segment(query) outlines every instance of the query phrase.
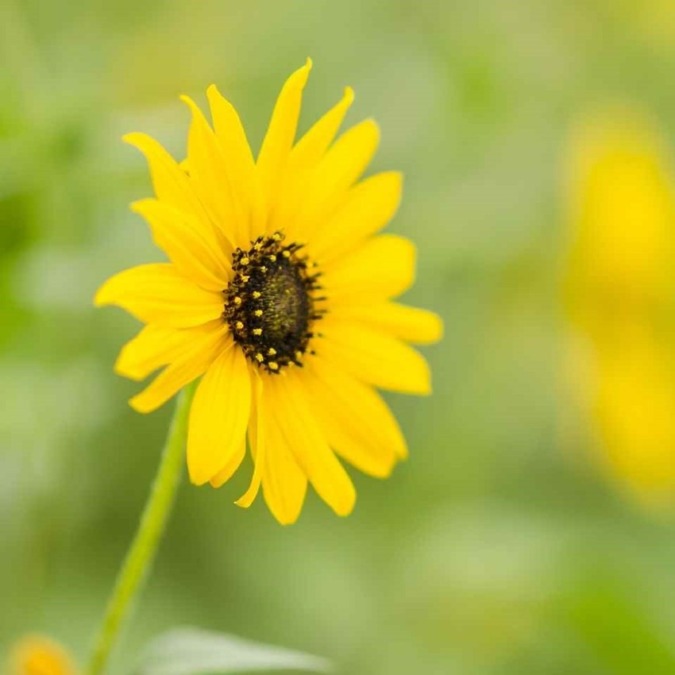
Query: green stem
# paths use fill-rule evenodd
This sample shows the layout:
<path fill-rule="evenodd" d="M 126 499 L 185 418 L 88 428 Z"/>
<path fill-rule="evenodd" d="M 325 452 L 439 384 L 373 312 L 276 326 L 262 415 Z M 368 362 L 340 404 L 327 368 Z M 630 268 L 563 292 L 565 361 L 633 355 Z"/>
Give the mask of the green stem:
<path fill-rule="evenodd" d="M 86 671 L 87 675 L 99 675 L 104 672 L 112 650 L 120 636 L 120 632 L 129 616 L 133 601 L 149 572 L 173 505 L 182 474 L 184 463 L 184 454 L 189 410 L 194 393 L 194 385 L 189 385 L 180 395 L 169 430 L 159 467 L 136 534 L 120 571 L 95 642 L 95 646 Z"/>

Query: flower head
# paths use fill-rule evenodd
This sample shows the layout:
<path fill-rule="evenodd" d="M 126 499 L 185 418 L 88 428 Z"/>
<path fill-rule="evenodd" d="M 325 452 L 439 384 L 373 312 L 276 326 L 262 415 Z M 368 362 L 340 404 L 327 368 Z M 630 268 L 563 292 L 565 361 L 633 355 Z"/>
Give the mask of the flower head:
<path fill-rule="evenodd" d="M 38 635 L 30 635 L 21 639 L 14 647 L 10 656 L 10 667 L 9 672 L 13 675 L 74 675 L 77 671 L 73 661 L 68 653 L 61 645 L 49 638 Z"/>
<path fill-rule="evenodd" d="M 337 456 L 372 476 L 385 477 L 408 451 L 399 427 L 375 388 L 418 394 L 430 392 L 430 374 L 424 358 L 406 343 L 430 343 L 440 338 L 442 323 L 434 313 L 391 302 L 414 282 L 415 248 L 405 237 L 379 233 L 398 210 L 403 179 L 397 172 L 385 172 L 360 180 L 378 145 L 379 131 L 373 120 L 365 120 L 335 138 L 354 96 L 348 87 L 340 101 L 295 142 L 302 95 L 311 67 L 310 60 L 283 85 L 258 157 L 255 161 L 236 110 L 212 85 L 207 91 L 213 126 L 189 98 L 183 97 L 192 114 L 186 161 L 179 164 L 154 140 L 136 132 L 125 139 L 144 153 L 150 166 L 156 197 L 135 203 L 132 208 L 147 219 L 157 245 L 168 255 L 169 263 L 138 266 L 110 278 L 97 293 L 97 305 L 118 304 L 146 324 L 141 333 L 124 347 L 115 367 L 121 375 L 140 380 L 163 367 L 151 385 L 130 401 L 140 413 L 155 410 L 188 383 L 202 376 L 190 412 L 187 457 L 192 482 L 220 486 L 230 478 L 244 459 L 247 437 L 255 467 L 250 489 L 237 503 L 248 507 L 261 485 L 268 506 L 280 523 L 293 523 L 300 513 L 308 481 L 337 514 L 346 515 L 354 508 L 355 488 Z"/>
<path fill-rule="evenodd" d="M 675 189 L 663 141 L 648 117 L 634 110 L 612 108 L 587 121 L 576 134 L 570 165 L 572 216 L 572 235 L 567 271 L 567 311 L 574 333 L 567 365 L 575 396 L 586 413 L 597 438 L 600 456 L 612 473 L 633 489 L 635 494 L 652 502 L 672 499 L 675 483 L 675 369 L 672 356 L 675 283 Z"/>

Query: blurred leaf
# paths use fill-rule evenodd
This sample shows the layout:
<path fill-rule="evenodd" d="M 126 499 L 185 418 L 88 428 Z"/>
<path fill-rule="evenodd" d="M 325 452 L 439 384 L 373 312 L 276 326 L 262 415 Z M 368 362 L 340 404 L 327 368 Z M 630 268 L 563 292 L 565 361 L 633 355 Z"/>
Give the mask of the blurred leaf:
<path fill-rule="evenodd" d="M 313 672 L 328 672 L 332 670 L 330 663 L 324 659 L 279 647 L 252 642 L 231 635 L 218 633 L 195 628 L 186 627 L 174 629 L 154 639 L 142 654 L 140 664 L 137 670 L 141 675 L 194 675 L 198 673 L 238 673 L 274 670 L 299 670 Z"/>
<path fill-rule="evenodd" d="M 620 579 L 614 579 L 607 571 L 602 575 L 595 575 L 579 587 L 569 606 L 569 616 L 578 637 L 595 659 L 614 675 L 633 675 L 637 673 L 649 673 L 653 675 L 666 675 L 675 672 L 675 654 L 672 641 L 656 620 L 654 615 L 640 598 L 635 596 L 630 584 Z"/>

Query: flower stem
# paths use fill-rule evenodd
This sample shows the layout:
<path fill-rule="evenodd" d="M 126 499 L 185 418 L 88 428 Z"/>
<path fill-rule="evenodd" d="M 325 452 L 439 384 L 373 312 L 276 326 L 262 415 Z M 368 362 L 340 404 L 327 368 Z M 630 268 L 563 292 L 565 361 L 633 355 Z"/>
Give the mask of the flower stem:
<path fill-rule="evenodd" d="M 100 675 L 104 672 L 112 650 L 118 640 L 124 624 L 129 618 L 133 602 L 149 572 L 171 511 L 182 475 L 184 462 L 184 451 L 187 432 L 188 415 L 195 388 L 194 383 L 184 389 L 178 400 L 162 454 L 162 458 L 134 539 L 130 547 L 109 600 L 104 618 L 96 638 L 93 651 L 86 671 L 87 675 Z"/>

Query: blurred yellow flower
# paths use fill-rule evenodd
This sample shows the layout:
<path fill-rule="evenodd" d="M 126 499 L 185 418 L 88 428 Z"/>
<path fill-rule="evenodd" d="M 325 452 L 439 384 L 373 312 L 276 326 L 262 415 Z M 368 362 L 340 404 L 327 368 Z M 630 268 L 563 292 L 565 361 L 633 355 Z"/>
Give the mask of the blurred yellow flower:
<path fill-rule="evenodd" d="M 569 354 L 567 375 L 578 401 L 585 410 L 606 464 L 643 499 L 659 503 L 675 495 L 675 291 L 675 204 L 674 185 L 662 139 L 648 118 L 634 110 L 610 109 L 585 122 L 574 136 L 568 171 L 572 207 L 570 252 L 566 273 L 566 308 L 574 333 Z"/>
<path fill-rule="evenodd" d="M 644 0 L 628 2 L 617 2 L 613 0 L 605 0 L 606 10 L 610 11 L 610 16 L 617 16 L 621 22 L 621 26 L 628 35 L 638 34 L 648 41 L 651 49 L 656 47 L 670 51 L 673 51 L 673 39 L 675 35 L 675 4 L 670 0 Z"/>
<path fill-rule="evenodd" d="M 10 675 L 75 675 L 77 670 L 73 661 L 68 653 L 61 645 L 49 638 L 38 635 L 29 635 L 20 640 L 14 647 L 10 656 Z"/>
<path fill-rule="evenodd" d="M 370 119 L 357 124 L 333 141 L 353 98 L 352 89 L 295 144 L 302 94 L 311 68 L 310 60 L 283 85 L 258 157 L 255 162 L 237 112 L 212 85 L 207 91 L 213 128 L 190 98 L 182 97 L 192 112 L 187 159 L 178 165 L 155 140 L 136 132 L 125 139 L 146 154 L 157 198 L 136 202 L 132 208 L 147 219 L 157 244 L 171 262 L 139 266 L 114 276 L 97 292 L 97 305 L 118 304 L 147 325 L 122 351 L 115 367 L 120 374 L 138 380 L 165 366 L 153 383 L 130 402 L 140 412 L 154 411 L 188 383 L 203 375 L 190 412 L 187 457 L 191 481 L 218 487 L 230 478 L 244 459 L 247 433 L 255 466 L 251 487 L 237 503 L 250 506 L 261 484 L 268 507 L 282 524 L 295 522 L 301 510 L 308 481 L 337 514 L 349 515 L 355 502 L 355 489 L 336 454 L 370 476 L 385 477 L 408 452 L 399 426 L 374 387 L 414 394 L 430 393 L 430 373 L 424 358 L 406 343 L 426 344 L 440 339 L 443 325 L 434 313 L 391 302 L 414 283 L 415 247 L 403 236 L 377 234 L 395 214 L 401 198 L 402 176 L 395 172 L 380 173 L 359 182 L 379 143 L 379 127 Z"/>

